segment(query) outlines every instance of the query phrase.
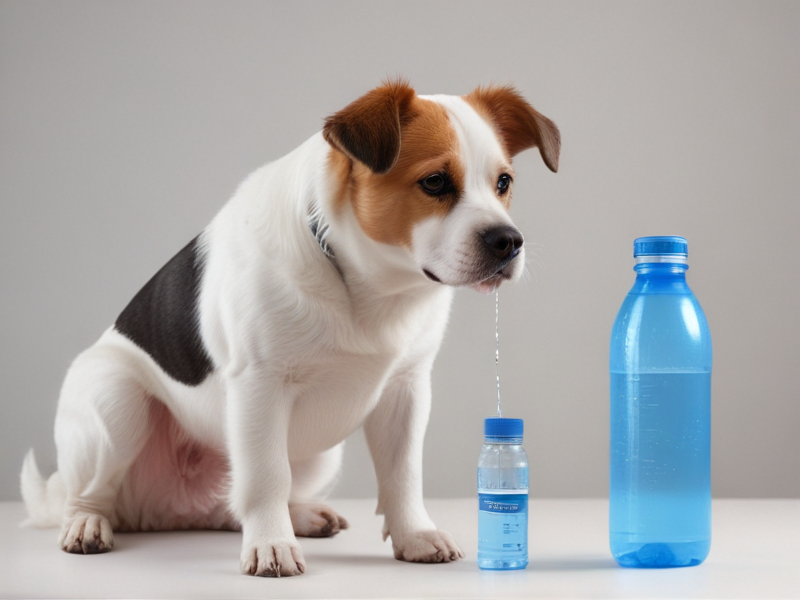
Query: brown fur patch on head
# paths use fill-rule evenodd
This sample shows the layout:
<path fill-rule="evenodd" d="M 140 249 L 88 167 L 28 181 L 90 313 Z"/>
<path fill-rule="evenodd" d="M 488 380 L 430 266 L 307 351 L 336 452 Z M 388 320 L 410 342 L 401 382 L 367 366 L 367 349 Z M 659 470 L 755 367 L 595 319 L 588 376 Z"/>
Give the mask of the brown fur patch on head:
<path fill-rule="evenodd" d="M 509 155 L 513 156 L 527 148 L 538 147 L 545 163 L 550 170 L 557 173 L 560 151 L 560 132 L 554 123 L 533 108 L 516 89 L 510 86 L 491 86 L 487 87 L 479 87 L 464 98 L 476 111 L 495 127 Z"/>
<path fill-rule="evenodd" d="M 464 168 L 458 154 L 458 142 L 444 107 L 415 95 L 410 99 L 406 99 L 398 119 L 400 124 L 398 153 L 389 171 L 383 172 L 356 156 L 371 155 L 372 151 L 344 150 L 335 141 L 329 163 L 338 184 L 336 195 L 337 204 L 349 201 L 362 230 L 375 241 L 410 248 L 414 225 L 432 216 L 447 214 L 457 200 L 457 192 L 463 188 Z M 436 197 L 426 194 L 417 182 L 435 173 L 447 174 L 455 190 L 452 194 Z M 378 97 L 385 92 L 377 91 Z"/>

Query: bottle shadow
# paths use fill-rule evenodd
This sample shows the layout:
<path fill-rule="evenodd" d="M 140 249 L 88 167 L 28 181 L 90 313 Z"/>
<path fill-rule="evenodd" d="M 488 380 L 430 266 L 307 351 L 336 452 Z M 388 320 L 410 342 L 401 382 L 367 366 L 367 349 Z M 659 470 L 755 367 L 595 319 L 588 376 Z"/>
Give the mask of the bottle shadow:
<path fill-rule="evenodd" d="M 401 568 L 414 568 L 420 566 L 426 567 L 436 565 L 446 566 L 447 570 L 462 571 L 479 571 L 475 561 L 470 559 L 455 561 L 448 563 L 414 563 L 399 561 L 388 555 L 383 556 L 359 554 L 346 554 L 336 555 L 327 554 L 323 555 L 307 555 L 307 559 L 311 562 L 330 565 L 364 566 L 388 566 L 395 565 Z M 606 570 L 621 569 L 612 558 L 598 557 L 563 557 L 565 558 L 531 559 L 527 567 L 527 571 L 550 572 Z"/>
<path fill-rule="evenodd" d="M 614 559 L 610 557 L 565 557 L 563 558 L 548 558 L 543 560 L 531 559 L 527 568 L 533 571 L 579 571 L 619 569 L 619 567 Z"/>

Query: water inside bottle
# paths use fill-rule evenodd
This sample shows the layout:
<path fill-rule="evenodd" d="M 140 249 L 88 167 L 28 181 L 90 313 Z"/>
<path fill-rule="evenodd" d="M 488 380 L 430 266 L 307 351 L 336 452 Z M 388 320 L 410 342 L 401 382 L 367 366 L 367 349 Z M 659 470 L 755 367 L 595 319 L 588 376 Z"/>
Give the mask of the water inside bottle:
<path fill-rule="evenodd" d="M 711 374 L 700 372 L 611 373 L 611 419 L 612 427 L 610 496 L 612 500 L 610 512 L 610 537 L 612 553 L 621 566 L 658 568 L 695 565 L 701 563 L 709 552 L 711 500 L 710 479 L 710 405 L 703 400 L 710 395 Z M 631 453 L 630 446 L 636 447 L 636 452 Z"/>

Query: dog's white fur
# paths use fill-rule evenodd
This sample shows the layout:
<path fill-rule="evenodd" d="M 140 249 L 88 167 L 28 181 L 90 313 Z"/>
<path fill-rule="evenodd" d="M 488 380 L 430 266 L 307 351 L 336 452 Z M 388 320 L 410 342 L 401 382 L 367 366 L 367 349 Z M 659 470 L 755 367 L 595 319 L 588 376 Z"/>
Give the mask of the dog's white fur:
<path fill-rule="evenodd" d="M 456 133 L 466 179 L 458 204 L 445 216 L 434 216 L 414 225 L 410 249 L 376 242 L 364 233 L 349 204 L 335 206 L 335 180 L 330 168 L 331 145 L 319 133 L 285 156 L 248 177 L 199 238 L 205 262 L 199 301 L 200 332 L 215 369 L 199 386 L 182 385 L 165 373 L 150 355 L 112 327 L 70 366 L 60 397 L 55 428 L 59 470 L 45 484 L 30 453 L 22 472 L 22 491 L 34 525 L 61 525 L 60 547 L 71 552 L 98 552 L 113 547 L 113 530 L 147 530 L 197 527 L 243 529 L 241 571 L 261 575 L 292 575 L 305 571 L 303 555 L 295 535 L 332 535 L 348 523 L 321 502 L 339 473 L 343 439 L 363 424 L 380 486 L 378 511 L 385 515 L 384 536 L 391 536 L 396 557 L 412 561 L 450 561 L 464 556 L 449 534 L 436 528 L 422 504 L 422 445 L 431 401 L 430 372 L 446 326 L 455 285 L 480 285 L 464 267 L 463 257 L 473 251 L 476 230 L 512 222 L 493 189 L 497 165 L 512 169 L 494 128 L 460 97 L 434 96 L 425 99 L 443 106 Z M 335 251 L 335 263 L 322 252 L 308 225 L 309 210 L 328 225 L 326 240 Z M 518 279 L 525 260 L 520 254 L 503 273 L 505 279 Z M 422 270 L 432 270 L 445 285 L 431 281 Z"/>

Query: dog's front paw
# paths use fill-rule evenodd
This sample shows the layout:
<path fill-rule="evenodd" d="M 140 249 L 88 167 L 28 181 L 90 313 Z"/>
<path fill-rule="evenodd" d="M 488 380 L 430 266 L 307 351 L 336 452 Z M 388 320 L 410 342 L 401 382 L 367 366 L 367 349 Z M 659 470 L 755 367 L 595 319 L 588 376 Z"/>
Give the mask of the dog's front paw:
<path fill-rule="evenodd" d="M 78 513 L 64 522 L 58 543 L 63 550 L 70 553 L 85 554 L 96 554 L 110 551 L 114 545 L 114 539 L 109 519 L 97 513 Z"/>
<path fill-rule="evenodd" d="M 427 530 L 413 532 L 397 538 L 392 534 L 392 542 L 395 559 L 413 562 L 425 562 L 429 563 L 448 562 L 464 558 L 464 553 L 455 542 L 451 534 L 442 530 Z"/>
<path fill-rule="evenodd" d="M 305 572 L 306 566 L 302 551 L 298 544 L 293 541 L 275 541 L 270 542 L 251 544 L 244 544 L 241 556 L 240 568 L 243 574 L 267 577 L 276 577 L 300 575 Z"/>
<path fill-rule="evenodd" d="M 307 537 L 330 537 L 335 535 L 343 529 L 347 529 L 349 525 L 346 519 L 337 513 L 331 508 L 323 504 L 298 503 L 289 505 L 289 510 L 295 535 Z"/>

